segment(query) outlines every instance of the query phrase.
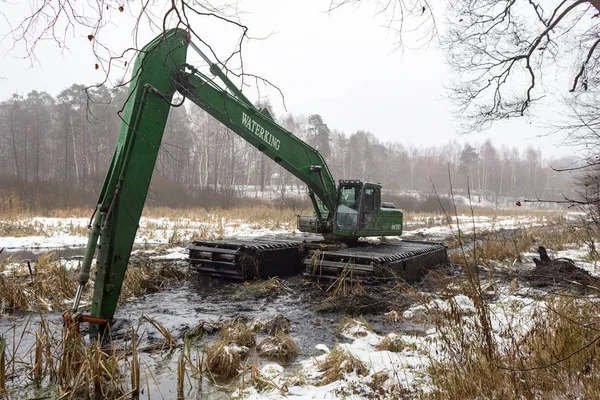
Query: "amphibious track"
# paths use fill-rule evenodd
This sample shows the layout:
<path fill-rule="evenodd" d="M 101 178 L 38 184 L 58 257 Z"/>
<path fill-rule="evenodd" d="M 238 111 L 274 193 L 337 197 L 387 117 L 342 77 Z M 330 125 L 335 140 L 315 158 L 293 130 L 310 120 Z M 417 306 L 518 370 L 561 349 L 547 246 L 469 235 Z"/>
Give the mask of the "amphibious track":
<path fill-rule="evenodd" d="M 414 281 L 422 277 L 425 271 L 439 264 L 447 262 L 447 248 L 444 244 L 419 241 L 403 241 L 388 243 L 371 244 L 366 242 L 359 242 L 356 247 L 342 247 L 324 242 L 322 237 L 315 236 L 298 238 L 264 238 L 241 240 L 195 241 L 188 246 L 190 267 L 203 275 L 239 280 L 277 276 L 288 276 L 298 274 L 304 271 L 304 275 L 316 279 L 336 279 L 340 276 L 350 274 L 357 277 L 380 279 L 401 278 L 408 281 Z"/>
<path fill-rule="evenodd" d="M 320 279 L 326 278 L 335 279 L 342 274 L 351 273 L 355 276 L 362 276 L 370 278 L 390 278 L 399 277 L 407 281 L 415 281 L 421 278 L 426 270 L 447 261 L 447 247 L 441 243 L 434 243 L 419 241 L 401 241 L 394 243 L 364 244 L 358 247 L 330 250 L 315 250 L 310 257 L 304 258 L 303 263 L 305 267 L 305 275 Z"/>

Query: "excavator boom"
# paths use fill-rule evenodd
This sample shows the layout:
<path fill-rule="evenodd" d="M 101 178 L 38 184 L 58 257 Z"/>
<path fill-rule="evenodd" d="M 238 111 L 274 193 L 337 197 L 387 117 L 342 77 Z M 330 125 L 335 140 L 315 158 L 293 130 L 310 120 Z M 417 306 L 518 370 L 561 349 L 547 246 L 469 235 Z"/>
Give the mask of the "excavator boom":
<path fill-rule="evenodd" d="M 77 311 L 82 290 L 88 280 L 92 261 L 97 247 L 97 264 L 91 312 L 93 317 L 110 320 L 113 316 L 117 305 L 135 237 L 156 161 L 173 96 L 176 90 L 174 80 L 167 77 L 175 76 L 179 66 L 186 61 L 188 39 L 185 30 L 174 29 L 165 32 L 143 48 L 134 65 L 134 74 L 129 86 L 128 97 L 122 112 L 122 123 L 113 157 L 98 200 L 79 279 L 79 286 L 72 313 Z"/>
<path fill-rule="evenodd" d="M 186 97 L 241 137 L 305 183 L 311 192 L 319 198 L 332 216 L 335 209 L 336 186 L 333 178 L 324 159 L 318 151 L 276 123 L 266 109 L 259 110 L 243 97 L 232 94 L 214 83 L 211 79 L 201 73 L 195 68 L 185 64 L 178 72 L 176 78 L 178 91 Z M 228 88 L 234 86 L 223 74 L 221 78 Z M 317 215 L 322 212 L 317 206 L 314 211 Z M 324 225 L 327 217 L 321 216 Z M 331 224 L 329 224 L 328 231 L 331 231 Z M 327 231 L 322 231 L 318 233 L 327 233 Z"/>
<path fill-rule="evenodd" d="M 318 151 L 276 123 L 267 110 L 256 108 L 217 65 L 211 62 L 189 39 L 188 33 L 180 29 L 171 29 L 160 35 L 142 49 L 136 60 L 127 100 L 122 113 L 122 123 L 115 150 L 106 179 L 102 187 L 90 228 L 88 243 L 78 281 L 79 285 L 72 310 L 64 314 L 66 320 L 87 321 L 102 329 L 114 316 L 142 211 L 149 187 L 170 108 L 181 106 L 184 102 L 172 104 L 174 92 L 178 92 L 202 108 L 249 143 L 308 185 L 315 216 L 302 226 L 305 231 L 354 240 L 361 236 L 376 236 L 402 234 L 402 211 L 380 201 L 380 184 L 357 181 L 341 181 L 338 189 L 324 159 Z M 244 279 L 261 274 L 257 265 L 262 262 L 271 275 L 277 275 L 286 259 L 301 267 L 303 259 L 311 249 L 323 248 L 322 238 L 314 238 L 309 241 L 259 240 L 252 242 L 196 242 L 190 245 L 190 264 L 199 265 L 211 274 L 223 276 L 225 271 L 228 276 Z M 354 253 L 361 266 L 356 269 L 371 274 L 394 269 L 403 271 L 422 253 L 436 254 L 435 261 L 445 259 L 445 247 L 439 245 L 433 249 L 421 245 L 399 247 L 387 246 L 359 253 L 330 251 L 319 265 L 329 276 L 348 266 Z M 81 316 L 78 312 L 82 291 L 88 280 L 97 248 L 97 268 L 90 316 Z M 224 88 L 186 62 L 186 53 L 190 45 L 209 63 L 211 73 L 220 79 Z"/>

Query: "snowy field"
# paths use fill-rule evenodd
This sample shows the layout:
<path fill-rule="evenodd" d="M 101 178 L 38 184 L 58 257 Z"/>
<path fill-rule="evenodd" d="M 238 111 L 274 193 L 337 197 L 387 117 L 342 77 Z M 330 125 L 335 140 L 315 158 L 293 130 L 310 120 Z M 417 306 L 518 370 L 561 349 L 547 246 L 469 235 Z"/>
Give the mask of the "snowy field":
<path fill-rule="evenodd" d="M 194 239 L 247 238 L 265 236 L 299 235 L 303 234 L 295 228 L 295 223 L 266 221 L 265 223 L 249 222 L 242 219 L 230 219 L 210 214 L 201 220 L 190 218 L 141 218 L 135 241 L 136 245 L 165 245 L 189 242 Z M 36 235 L 0 236 L 0 249 L 11 251 L 31 249 L 40 250 L 80 247 L 84 247 L 87 242 L 87 227 L 90 222 L 89 218 L 67 218 L 29 217 L 10 220 L 0 220 L 0 224 L 11 226 L 16 230 L 35 231 Z M 419 236 L 434 239 L 443 239 L 452 236 L 459 227 L 464 231 L 470 231 L 474 228 L 479 233 L 501 230 L 509 230 L 545 226 L 552 222 L 545 214 L 522 216 L 475 216 L 461 215 L 448 219 L 441 215 L 412 216 L 404 224 L 404 238 Z M 563 217 L 565 221 L 578 221 L 582 216 L 578 213 L 565 213 Z"/>
<path fill-rule="evenodd" d="M 465 335 L 478 330 L 478 310 L 472 299 L 457 291 L 453 294 L 429 293 L 409 306 L 392 310 L 379 317 L 383 322 L 374 329 L 361 318 L 351 319 L 341 326 L 334 344 L 315 343 L 310 358 L 303 354 L 290 364 L 269 361 L 261 362 L 253 378 L 225 389 L 234 399 L 336 399 L 391 398 L 400 392 L 409 397 L 425 397 L 436 390 L 431 374 L 431 366 L 451 356 L 447 347 L 447 332 L 440 328 L 439 316 L 452 313 L 459 316 Z M 186 242 L 197 236 L 205 239 L 295 235 L 301 235 L 290 222 L 271 222 L 263 224 L 209 214 L 200 220 L 189 218 L 142 218 L 135 243 L 148 248 L 137 248 L 133 254 L 160 262 L 183 261 L 187 257 Z M 490 276 L 484 284 L 493 340 L 500 349 L 509 348 L 515 340 L 526 338 L 531 332 L 537 320 L 547 315 L 554 300 L 547 291 L 524 284 L 522 280 Z M 456 238 L 457 233 L 480 235 L 545 228 L 551 230 L 566 230 L 569 225 L 581 221 L 582 215 L 577 213 L 566 213 L 550 216 L 542 214 L 520 215 L 476 216 L 462 215 L 448 219 L 444 216 L 418 215 L 405 222 L 405 239 L 446 241 Z M 0 237 L 0 249 L 4 248 L 5 255 L 25 250 L 44 252 L 54 249 L 83 248 L 86 243 L 87 218 L 58 218 L 33 217 L 1 221 L 5 225 L 12 224 L 14 229 L 37 234 Z M 568 258 L 593 278 L 600 277 L 600 268 L 590 254 L 590 244 L 575 242 L 562 243 L 559 250 L 549 249 L 551 258 Z M 530 250 L 520 253 L 521 261 L 511 260 L 494 264 L 497 275 L 533 270 L 537 244 L 531 243 Z M 23 263 L 9 260 L 2 265 L 3 276 L 15 276 L 25 267 Z M 70 270 L 79 268 L 79 259 L 61 259 L 59 263 Z M 491 268 L 486 264 L 480 266 L 484 271 Z M 302 328 L 294 327 L 291 334 Z M 163 384 L 158 375 L 159 387 Z M 465 282 L 454 284 L 457 288 Z M 234 346 L 229 351 L 239 351 Z"/>
<path fill-rule="evenodd" d="M 198 221 L 187 218 L 170 219 L 164 218 L 150 218 L 142 217 L 135 240 L 136 245 L 163 245 L 192 240 L 195 236 L 205 239 L 216 239 L 222 237 L 252 237 L 287 234 L 294 230 L 286 225 L 279 227 L 264 227 L 259 225 L 238 220 L 229 221 L 215 216 L 207 221 Z M 34 249 L 43 250 L 85 246 L 87 242 L 87 227 L 90 222 L 88 218 L 58 218 L 35 217 L 19 219 L 15 221 L 0 221 L 0 223 L 37 230 L 43 234 L 30 236 L 10 236 L 0 237 L 0 248 L 10 251 L 28 249 Z"/>

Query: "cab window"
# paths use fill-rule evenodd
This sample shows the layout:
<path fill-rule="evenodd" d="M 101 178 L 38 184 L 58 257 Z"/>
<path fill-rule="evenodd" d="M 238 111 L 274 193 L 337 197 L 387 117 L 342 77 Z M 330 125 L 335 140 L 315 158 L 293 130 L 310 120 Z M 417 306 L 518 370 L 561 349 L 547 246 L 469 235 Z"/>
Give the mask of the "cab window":
<path fill-rule="evenodd" d="M 337 212 L 336 225 L 341 228 L 352 228 L 358 226 L 358 211 L 360 204 L 360 188 L 353 186 L 341 188 Z"/>
<path fill-rule="evenodd" d="M 380 206 L 380 188 L 368 187 L 364 189 L 362 210 L 363 212 L 363 225 L 368 224 L 374 220 L 377 214 L 377 212 Z"/>

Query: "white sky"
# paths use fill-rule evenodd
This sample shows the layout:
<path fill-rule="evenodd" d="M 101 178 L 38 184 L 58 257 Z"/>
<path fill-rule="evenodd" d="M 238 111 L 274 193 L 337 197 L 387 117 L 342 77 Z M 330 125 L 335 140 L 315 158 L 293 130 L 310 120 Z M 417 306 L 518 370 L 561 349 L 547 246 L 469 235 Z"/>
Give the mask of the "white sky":
<path fill-rule="evenodd" d="M 486 132 L 461 136 L 457 134 L 460 122 L 452 115 L 450 104 L 444 97 L 444 82 L 449 83 L 443 54 L 432 45 L 427 49 L 395 51 L 397 36 L 385 27 L 385 17 L 375 15 L 375 9 L 371 4 L 357 8 L 347 7 L 329 14 L 325 12 L 329 4 L 328 0 L 296 0 L 276 1 L 242 0 L 238 6 L 243 23 L 250 28 L 249 35 L 255 37 L 267 37 L 263 40 L 252 40 L 244 44 L 244 59 L 245 71 L 264 77 L 278 86 L 284 94 L 288 112 L 298 115 L 320 114 L 329 127 L 349 134 L 360 129 L 372 132 L 383 141 L 397 141 L 409 145 L 428 145 L 441 144 L 451 140 L 480 142 L 490 137 L 496 145 L 514 146 L 523 149 L 530 145 L 541 149 L 545 156 L 569 154 L 569 149 L 555 147 L 558 137 L 538 139 L 548 131 L 536 126 L 543 122 L 523 119 L 499 123 Z M 39 45 L 35 54 L 39 63 L 23 57 L 23 48 L 18 46 L 11 51 L 12 37 L 7 35 L 0 44 L 0 99 L 5 99 L 15 92 L 23 95 L 32 90 L 44 90 L 54 95 L 73 83 L 93 84 L 103 79 L 104 71 L 94 69 L 95 59 L 85 30 L 78 31 L 68 35 L 68 50 L 58 48 L 52 41 L 45 41 Z M 199 18 L 193 28 L 223 57 L 232 50 L 237 33 L 229 27 Z M 132 45 L 131 29 L 133 21 L 127 10 L 121 14 L 113 10 L 111 22 L 102 33 L 102 40 L 112 48 L 122 49 Z M 14 25 L 30 5 L 0 3 L 0 34 L 4 35 L 10 30 L 9 21 Z M 277 114 L 285 112 L 277 92 L 263 88 L 260 92 L 269 96 Z M 156 35 L 143 25 L 139 34 L 139 47 L 151 40 Z M 257 90 L 244 89 L 252 100 L 257 100 Z M 197 62 L 198 57 L 190 54 L 187 61 Z M 159 13 L 165 8 L 157 7 L 155 12 Z"/>

